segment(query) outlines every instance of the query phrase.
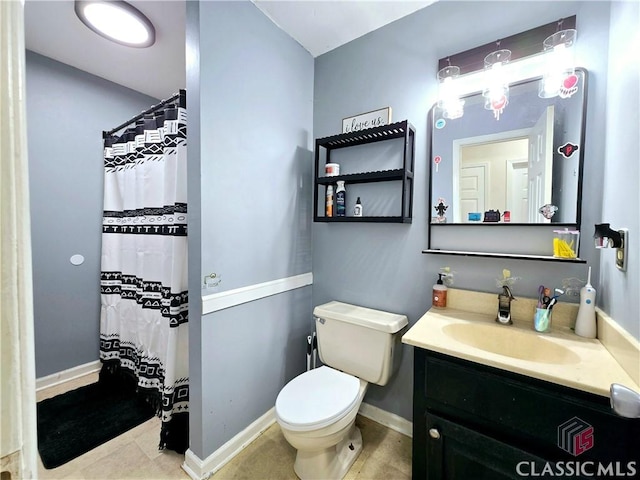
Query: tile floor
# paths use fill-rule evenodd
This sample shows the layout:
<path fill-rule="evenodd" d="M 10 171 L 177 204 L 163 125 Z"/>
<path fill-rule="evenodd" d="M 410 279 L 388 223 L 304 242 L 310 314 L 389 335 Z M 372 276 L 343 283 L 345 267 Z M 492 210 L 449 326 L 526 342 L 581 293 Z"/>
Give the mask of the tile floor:
<path fill-rule="evenodd" d="M 48 470 L 39 461 L 39 478 L 43 480 L 90 480 L 115 479 L 174 480 L 190 478 L 181 467 L 185 457 L 171 451 L 158 451 L 157 447 L 160 419 L 154 418 L 89 452 L 57 468 Z M 405 480 L 411 478 L 411 439 L 364 417 L 358 416 L 356 422 L 362 433 L 364 449 L 344 479 L 348 480 Z M 230 462 L 212 476 L 211 480 L 297 480 L 293 469 L 295 450 L 285 440 L 277 424 L 274 424 Z M 91 374 L 66 383 L 36 392 L 38 401 L 93 382 L 97 381 L 97 374 Z"/>

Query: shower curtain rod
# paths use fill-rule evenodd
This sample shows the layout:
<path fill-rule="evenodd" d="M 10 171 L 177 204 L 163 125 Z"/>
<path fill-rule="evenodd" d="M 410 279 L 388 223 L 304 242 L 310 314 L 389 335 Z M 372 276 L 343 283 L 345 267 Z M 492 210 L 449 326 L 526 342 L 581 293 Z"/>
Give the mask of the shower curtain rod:
<path fill-rule="evenodd" d="M 186 108 L 186 89 L 180 89 L 178 93 L 175 94 L 168 99 L 164 100 L 157 104 L 142 112 L 131 119 L 116 127 L 109 131 L 103 131 L 103 139 L 109 137 L 118 131 L 142 118 L 146 115 L 154 112 L 162 107 L 179 99 L 179 107 Z"/>

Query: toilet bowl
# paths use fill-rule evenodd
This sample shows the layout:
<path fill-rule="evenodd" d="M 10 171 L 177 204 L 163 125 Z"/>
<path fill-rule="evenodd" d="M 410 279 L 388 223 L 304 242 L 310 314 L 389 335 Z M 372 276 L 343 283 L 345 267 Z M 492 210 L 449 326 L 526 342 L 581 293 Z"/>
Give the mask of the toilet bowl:
<path fill-rule="evenodd" d="M 287 441 L 298 451 L 294 465 L 294 470 L 300 479 L 342 479 L 362 451 L 362 438 L 359 430 L 355 425 L 355 419 L 367 389 L 368 383 L 355 377 L 325 366 L 300 374 L 286 385 L 277 397 L 275 410 L 276 418 Z"/>
<path fill-rule="evenodd" d="M 319 357 L 325 365 L 301 374 L 286 384 L 277 397 L 275 409 L 277 421 L 286 440 L 297 450 L 294 471 L 301 480 L 339 480 L 343 478 L 362 450 L 362 439 L 360 431 L 355 425 L 355 420 L 369 383 L 384 386 L 398 367 L 400 360 L 400 337 L 408 323 L 406 316 L 366 308 L 334 301 L 314 308 Z"/>

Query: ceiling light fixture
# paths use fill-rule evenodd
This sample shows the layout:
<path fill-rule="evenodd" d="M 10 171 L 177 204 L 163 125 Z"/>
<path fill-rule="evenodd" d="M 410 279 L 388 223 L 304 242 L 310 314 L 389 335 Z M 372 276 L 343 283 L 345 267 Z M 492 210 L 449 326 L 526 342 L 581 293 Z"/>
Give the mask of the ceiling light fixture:
<path fill-rule="evenodd" d="M 75 0 L 75 12 L 82 22 L 89 28 L 103 37 L 122 45 L 141 48 L 153 45 L 155 41 L 155 29 L 149 19 L 137 9 L 125 1 L 119 0 Z"/>

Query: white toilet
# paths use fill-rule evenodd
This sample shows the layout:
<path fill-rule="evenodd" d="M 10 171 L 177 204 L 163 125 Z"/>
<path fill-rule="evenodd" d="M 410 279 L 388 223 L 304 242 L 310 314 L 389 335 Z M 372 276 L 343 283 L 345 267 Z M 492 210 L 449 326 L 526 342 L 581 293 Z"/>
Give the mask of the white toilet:
<path fill-rule="evenodd" d="M 289 382 L 278 395 L 275 406 L 276 418 L 287 441 L 298 450 L 294 466 L 295 473 L 303 480 L 313 479 L 338 480 L 343 478 L 362 450 L 362 438 L 359 430 L 355 425 L 355 419 L 369 383 L 385 386 L 399 365 L 401 349 L 399 343 L 408 321 L 406 316 L 361 307 L 333 301 L 316 307 L 314 311 L 319 354 L 324 366 L 305 372 Z"/>

